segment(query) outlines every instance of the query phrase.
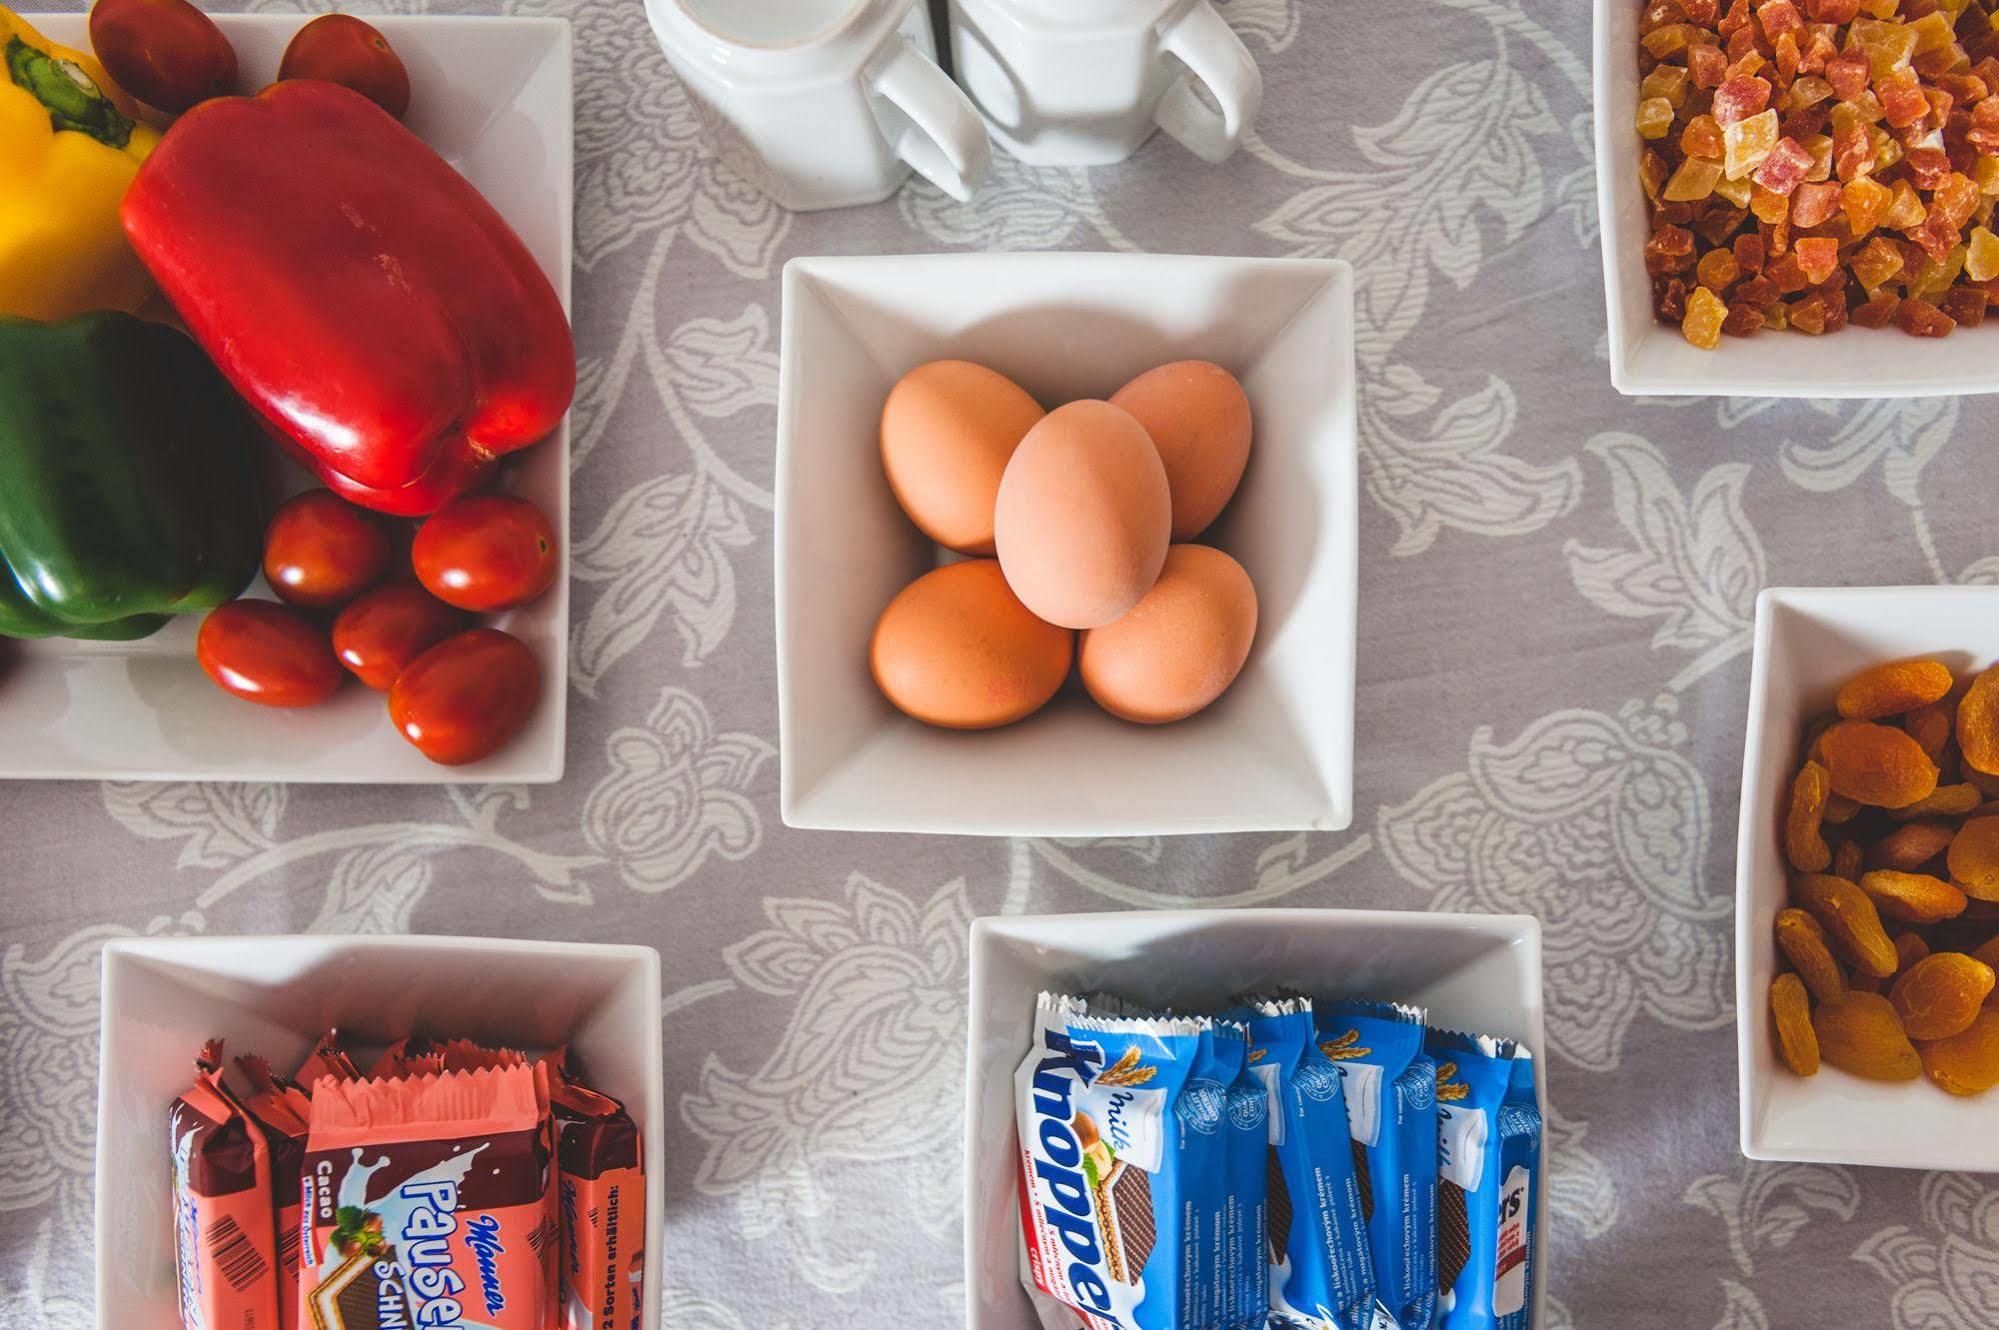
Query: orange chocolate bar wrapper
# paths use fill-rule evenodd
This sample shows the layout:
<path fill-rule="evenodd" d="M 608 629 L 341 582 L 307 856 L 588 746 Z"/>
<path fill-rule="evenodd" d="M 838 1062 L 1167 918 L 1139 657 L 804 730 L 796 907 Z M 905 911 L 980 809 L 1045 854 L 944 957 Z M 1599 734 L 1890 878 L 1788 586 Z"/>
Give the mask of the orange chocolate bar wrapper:
<path fill-rule="evenodd" d="M 271 1161 L 271 1189 L 276 1217 L 276 1249 L 278 1268 L 278 1311 L 280 1330 L 294 1330 L 298 1323 L 298 1278 L 301 1240 L 301 1179 L 311 1101 L 296 1084 L 275 1074 L 265 1059 L 254 1055 L 235 1058 L 236 1066 L 253 1087 L 240 1101 L 254 1122 L 262 1129 Z"/>
<path fill-rule="evenodd" d="M 179 1301 L 185 1330 L 279 1330 L 275 1220 L 269 1158 L 264 1135 L 220 1081 L 222 1044 L 215 1040 L 203 1048 L 193 1084 L 170 1106 L 169 1129 Z"/>
<path fill-rule="evenodd" d="M 302 1196 L 309 1233 L 300 1276 L 301 1330 L 372 1330 L 379 1326 L 451 1326 L 462 1322 L 498 1330 L 545 1330 L 555 1319 L 557 1228 L 554 1218 L 554 1159 L 547 1076 L 542 1067 L 520 1066 L 389 1080 L 321 1081 L 313 1087 Z"/>
<path fill-rule="evenodd" d="M 551 1088 L 556 1115 L 562 1215 L 562 1330 L 637 1330 L 641 1320 L 646 1222 L 645 1181 L 638 1129 L 619 1101 L 560 1078 Z"/>

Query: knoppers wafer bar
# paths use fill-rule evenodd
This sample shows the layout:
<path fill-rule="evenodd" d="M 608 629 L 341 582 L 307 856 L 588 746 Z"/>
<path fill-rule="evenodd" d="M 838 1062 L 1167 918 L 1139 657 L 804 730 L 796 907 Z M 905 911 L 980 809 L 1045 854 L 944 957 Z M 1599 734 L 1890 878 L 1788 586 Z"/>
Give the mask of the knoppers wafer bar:
<path fill-rule="evenodd" d="M 1542 1124 L 1537 1102 L 1531 1056 L 1507 1040 L 1431 1029 L 1425 1047 L 1436 1062 L 1439 1130 L 1438 1235 L 1440 1330 L 1527 1330 L 1531 1322 L 1535 1255 L 1533 1245 Z"/>
<path fill-rule="evenodd" d="M 1378 1295 L 1398 1330 L 1432 1330 L 1438 1298 L 1436 1220 L 1438 1138 L 1435 1063 L 1423 1053 L 1423 1012 L 1400 1004 L 1340 1001 L 1317 1008 L 1315 1018 L 1320 1049 L 1343 1073 L 1352 1137 L 1363 1146 L 1373 1199 L 1369 1231 Z"/>

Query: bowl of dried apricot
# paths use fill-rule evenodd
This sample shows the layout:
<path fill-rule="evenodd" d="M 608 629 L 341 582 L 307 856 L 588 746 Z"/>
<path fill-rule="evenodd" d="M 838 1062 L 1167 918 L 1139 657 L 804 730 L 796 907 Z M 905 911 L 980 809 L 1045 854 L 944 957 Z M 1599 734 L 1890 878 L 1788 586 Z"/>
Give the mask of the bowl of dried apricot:
<path fill-rule="evenodd" d="M 1596 0 L 1596 138 L 1613 383 L 1624 393 L 1879 396 L 1999 391 L 1999 328 L 1981 328 L 1999 295 L 1999 62 L 1999 0 Z"/>
<path fill-rule="evenodd" d="M 1758 601 L 1738 852 L 1737 909 L 1738 1050 L 1743 1151 L 1748 1157 L 1999 1172 L 1999 991 L 1999 587 L 1767 589 Z"/>

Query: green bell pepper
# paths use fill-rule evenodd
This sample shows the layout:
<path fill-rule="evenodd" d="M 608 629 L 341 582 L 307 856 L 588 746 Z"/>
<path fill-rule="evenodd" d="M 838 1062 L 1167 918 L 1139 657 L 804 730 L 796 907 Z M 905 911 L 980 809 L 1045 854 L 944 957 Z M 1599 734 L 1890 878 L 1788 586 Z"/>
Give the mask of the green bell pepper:
<path fill-rule="evenodd" d="M 254 460 L 262 446 L 258 427 L 220 374 L 189 338 L 170 327 L 106 310 L 51 324 L 0 317 L 0 637 L 127 640 L 149 635 L 175 613 L 209 609 L 237 596 L 257 573 L 263 518 Z"/>

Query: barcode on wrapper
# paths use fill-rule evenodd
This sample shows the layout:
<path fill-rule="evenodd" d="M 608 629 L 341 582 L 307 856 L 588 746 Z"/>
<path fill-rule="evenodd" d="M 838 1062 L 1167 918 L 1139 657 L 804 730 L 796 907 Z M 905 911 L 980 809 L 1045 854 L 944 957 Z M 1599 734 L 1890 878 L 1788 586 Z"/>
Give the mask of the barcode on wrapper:
<path fill-rule="evenodd" d="M 268 1264 L 232 1216 L 224 1215 L 209 1225 L 204 1240 L 208 1254 L 216 1269 L 232 1288 L 240 1292 L 269 1274 Z"/>

